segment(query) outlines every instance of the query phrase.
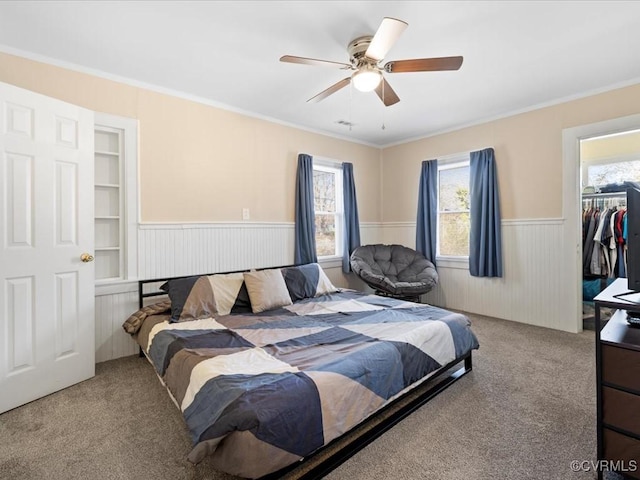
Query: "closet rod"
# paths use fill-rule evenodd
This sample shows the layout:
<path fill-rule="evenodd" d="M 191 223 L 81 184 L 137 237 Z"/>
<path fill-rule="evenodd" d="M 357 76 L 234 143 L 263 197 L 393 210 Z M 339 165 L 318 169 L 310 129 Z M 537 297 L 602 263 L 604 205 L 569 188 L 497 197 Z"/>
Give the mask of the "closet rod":
<path fill-rule="evenodd" d="M 626 192 L 610 192 L 608 193 L 598 193 L 586 194 L 582 194 L 582 198 L 599 198 L 620 197 L 626 197 Z"/>

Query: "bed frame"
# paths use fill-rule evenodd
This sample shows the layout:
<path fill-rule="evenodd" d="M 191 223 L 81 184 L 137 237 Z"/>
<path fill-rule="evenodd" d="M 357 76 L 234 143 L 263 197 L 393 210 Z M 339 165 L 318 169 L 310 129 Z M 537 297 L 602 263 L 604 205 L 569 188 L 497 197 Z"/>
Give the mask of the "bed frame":
<path fill-rule="evenodd" d="M 271 474 L 262 477 L 258 480 L 277 480 L 301 467 L 302 474 L 293 478 L 308 480 L 321 478 L 328 474 L 402 420 L 435 397 L 472 370 L 472 351 L 435 371 L 420 385 L 394 400 L 352 430 L 364 427 L 366 431 L 350 440 L 343 446 L 323 460 L 319 461 L 315 460 L 328 452 L 352 432 L 348 432 L 319 449 L 311 455 L 291 465 Z M 145 299 L 154 297 L 165 296 L 166 292 L 159 290 L 159 285 L 152 289 L 148 290 L 151 285 L 179 278 L 186 278 L 190 276 L 171 277 L 151 279 L 138 281 L 139 287 L 138 291 L 139 309 L 144 306 Z M 423 389 L 419 394 L 405 405 L 398 407 L 406 397 L 417 391 Z M 286 267 L 266 267 L 254 270 L 260 270 Z M 236 273 L 248 271 L 244 270 L 217 273 Z M 141 347 L 139 356 L 145 357 Z M 383 418 L 384 419 L 376 423 L 376 418 Z M 455 366 L 460 366 L 456 370 L 452 370 Z M 367 429 L 368 424 L 372 426 Z"/>

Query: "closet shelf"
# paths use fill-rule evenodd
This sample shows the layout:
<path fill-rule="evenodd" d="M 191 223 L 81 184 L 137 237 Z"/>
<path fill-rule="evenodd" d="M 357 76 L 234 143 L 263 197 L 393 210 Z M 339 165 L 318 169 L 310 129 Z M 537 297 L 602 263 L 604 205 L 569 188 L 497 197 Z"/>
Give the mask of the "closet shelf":
<path fill-rule="evenodd" d="M 118 157 L 120 154 L 120 152 L 98 150 L 97 150 L 94 152 L 96 156 L 97 155 L 113 156 Z"/>

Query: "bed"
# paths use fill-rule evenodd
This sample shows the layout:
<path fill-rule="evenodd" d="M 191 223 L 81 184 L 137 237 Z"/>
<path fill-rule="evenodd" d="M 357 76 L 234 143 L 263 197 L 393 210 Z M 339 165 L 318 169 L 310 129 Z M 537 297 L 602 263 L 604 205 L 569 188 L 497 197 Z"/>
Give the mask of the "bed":
<path fill-rule="evenodd" d="M 197 464 L 209 455 L 216 469 L 245 478 L 275 478 L 315 457 L 348 433 L 385 412 L 385 420 L 307 472 L 307 478 L 316 478 L 329 471 L 442 390 L 472 369 L 471 352 L 479 346 L 467 316 L 435 307 L 334 287 L 318 264 L 247 271 L 140 281 L 140 308 L 122 325 L 135 339 L 185 419 L 194 446 L 187 459 Z M 448 376 L 399 409 L 388 412 L 419 385 L 444 374 Z"/>

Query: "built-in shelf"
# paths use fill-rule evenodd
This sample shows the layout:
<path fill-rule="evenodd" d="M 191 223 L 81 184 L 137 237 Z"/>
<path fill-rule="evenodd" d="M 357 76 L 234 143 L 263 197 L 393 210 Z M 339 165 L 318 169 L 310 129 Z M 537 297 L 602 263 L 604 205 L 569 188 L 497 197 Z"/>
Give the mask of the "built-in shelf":
<path fill-rule="evenodd" d="M 120 156 L 120 152 L 113 152 L 107 151 L 95 150 L 94 154 L 95 153 L 97 155 L 103 155 L 119 157 Z"/>
<path fill-rule="evenodd" d="M 95 173 L 94 177 L 95 195 L 95 273 L 97 281 L 102 281 L 122 279 L 124 271 L 122 248 L 124 243 L 123 234 L 123 194 L 121 186 L 123 185 L 123 134 L 121 130 L 104 127 L 96 127 L 95 134 Z"/>

